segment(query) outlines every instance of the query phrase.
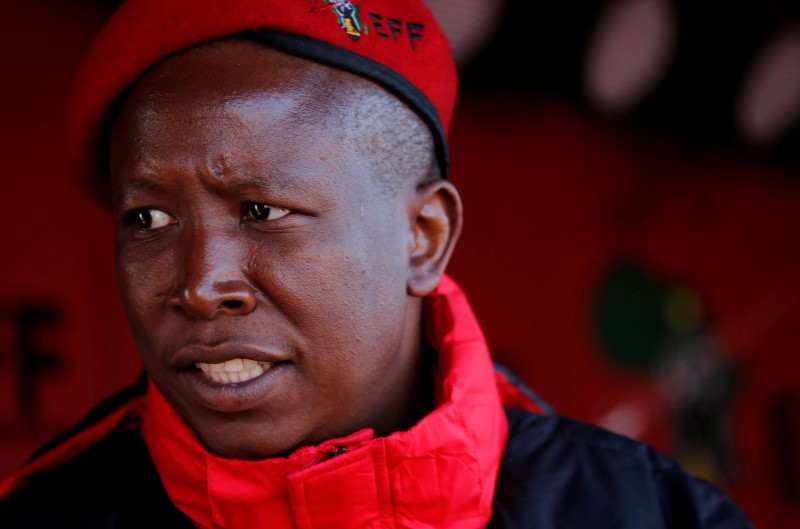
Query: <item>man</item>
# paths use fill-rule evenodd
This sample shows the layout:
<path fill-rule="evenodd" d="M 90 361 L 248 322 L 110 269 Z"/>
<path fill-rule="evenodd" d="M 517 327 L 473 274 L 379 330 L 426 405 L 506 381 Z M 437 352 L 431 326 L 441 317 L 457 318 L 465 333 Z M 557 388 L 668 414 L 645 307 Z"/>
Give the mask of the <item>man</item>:
<path fill-rule="evenodd" d="M 0 490 L 2 527 L 720 527 L 749 527 L 742 514 L 711 486 L 689 478 L 674 463 L 630 440 L 546 414 L 509 375 L 495 373 L 483 337 L 461 290 L 443 274 L 462 225 L 461 202 L 449 180 L 446 132 L 455 100 L 455 70 L 444 37 L 420 1 L 364 0 L 352 14 L 373 21 L 358 39 L 341 28 L 329 2 L 301 0 L 131 0 L 120 9 L 95 44 L 77 85 L 73 116 L 75 151 L 86 189 L 110 207 L 115 228 L 118 286 L 148 376 L 91 413 L 80 425 L 44 449 Z"/>

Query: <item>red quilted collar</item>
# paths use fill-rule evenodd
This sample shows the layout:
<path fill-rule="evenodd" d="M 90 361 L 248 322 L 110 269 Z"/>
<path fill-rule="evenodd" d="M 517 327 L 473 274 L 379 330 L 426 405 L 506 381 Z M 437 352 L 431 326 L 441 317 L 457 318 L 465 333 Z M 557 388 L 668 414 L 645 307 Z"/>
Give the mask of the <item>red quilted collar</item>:
<path fill-rule="evenodd" d="M 201 528 L 269 528 L 460 527 L 484 527 L 490 518 L 493 493 L 507 432 L 490 358 L 482 333 L 461 289 L 446 276 L 436 291 L 425 300 L 426 339 L 440 354 L 436 376 L 437 408 L 409 430 L 376 439 L 370 429 L 295 451 L 290 457 L 252 461 L 224 459 L 206 451 L 192 431 L 151 384 L 142 418 L 142 433 L 171 500 Z"/>

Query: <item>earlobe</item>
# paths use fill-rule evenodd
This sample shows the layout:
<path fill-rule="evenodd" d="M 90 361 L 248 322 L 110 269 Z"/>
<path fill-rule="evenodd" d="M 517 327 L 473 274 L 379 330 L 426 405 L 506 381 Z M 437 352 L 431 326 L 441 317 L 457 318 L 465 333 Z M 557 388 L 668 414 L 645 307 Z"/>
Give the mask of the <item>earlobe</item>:
<path fill-rule="evenodd" d="M 410 205 L 411 237 L 409 244 L 409 276 L 407 290 L 410 296 L 423 297 L 435 289 L 449 261 L 461 230 L 462 220 L 462 206 L 460 197 L 455 187 L 447 180 L 438 180 L 422 186 L 416 190 L 416 194 Z"/>

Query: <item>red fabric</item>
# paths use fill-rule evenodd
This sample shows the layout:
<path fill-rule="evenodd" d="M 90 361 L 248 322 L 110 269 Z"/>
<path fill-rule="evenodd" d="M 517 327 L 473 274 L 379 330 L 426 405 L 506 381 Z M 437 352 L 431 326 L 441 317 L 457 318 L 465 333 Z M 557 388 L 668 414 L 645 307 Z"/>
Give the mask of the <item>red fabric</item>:
<path fill-rule="evenodd" d="M 358 40 L 352 40 L 341 27 L 331 5 L 321 0 L 129 0 L 120 7 L 93 44 L 79 74 L 71 103 L 69 147 L 75 175 L 83 187 L 96 196 L 101 192 L 98 179 L 107 172 L 102 164 L 102 137 L 108 111 L 114 102 L 142 73 L 168 55 L 208 40 L 253 29 L 268 29 L 307 36 L 340 47 L 378 62 L 392 69 L 408 80 L 429 99 L 438 112 L 444 131 L 448 129 L 456 99 L 457 75 L 447 39 L 421 0 L 354 0 L 353 4 L 360 9 L 359 19 L 365 29 Z M 422 36 L 411 44 L 408 23 L 419 24 L 425 28 L 410 31 Z M 395 32 L 388 30 L 389 19 L 393 19 Z"/>
<path fill-rule="evenodd" d="M 480 329 L 461 289 L 445 276 L 436 292 L 426 299 L 426 331 L 428 340 L 439 352 L 436 409 L 409 430 L 377 439 L 369 429 L 313 447 L 301 448 L 289 457 L 252 461 L 224 459 L 207 452 L 191 430 L 151 384 L 142 425 L 143 436 L 172 501 L 201 528 L 295 527 L 299 528 L 430 527 L 464 528 L 484 527 L 490 518 L 494 489 L 508 429 L 497 391 L 490 356 Z M 347 448 L 342 455 L 332 456 L 341 448 Z"/>
<path fill-rule="evenodd" d="M 522 410 L 544 415 L 545 411 L 539 405 L 530 398 L 518 387 L 509 381 L 505 374 L 501 372 L 495 372 L 495 379 L 499 394 L 503 407 Z"/>

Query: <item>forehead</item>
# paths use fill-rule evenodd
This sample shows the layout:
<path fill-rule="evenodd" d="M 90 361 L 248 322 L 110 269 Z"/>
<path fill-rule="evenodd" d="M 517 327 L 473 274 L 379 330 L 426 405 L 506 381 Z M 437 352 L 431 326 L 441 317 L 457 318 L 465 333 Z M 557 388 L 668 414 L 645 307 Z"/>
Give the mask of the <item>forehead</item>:
<path fill-rule="evenodd" d="M 210 170 L 230 168 L 235 165 L 265 163 L 264 158 L 269 154 L 271 166 L 282 153 L 287 163 L 314 162 L 307 154 L 312 149 L 323 153 L 332 149 L 351 152 L 350 170 L 370 165 L 382 150 L 371 144 L 386 143 L 393 132 L 388 127 L 394 114 L 412 112 L 383 89 L 369 81 L 343 71 L 279 52 L 245 39 L 224 39 L 195 48 L 172 57 L 156 66 L 134 85 L 122 106 L 112 130 L 110 158 L 112 181 L 118 181 L 120 169 L 141 171 L 170 157 L 172 163 L 180 163 L 175 157 L 184 156 L 186 163 L 195 163 L 198 156 L 205 157 Z M 270 149 L 278 139 L 282 149 Z"/>
<path fill-rule="evenodd" d="M 126 97 L 114 123 L 132 119 L 146 122 L 166 110 L 172 114 L 210 111 L 212 107 L 238 114 L 242 120 L 255 121 L 270 115 L 279 118 L 288 113 L 294 114 L 297 125 L 313 119 L 317 124 L 337 116 L 343 120 L 350 114 L 336 111 L 356 104 L 388 109 L 398 106 L 399 102 L 377 85 L 360 77 L 341 70 L 283 53 L 242 38 L 228 38 L 204 44 L 173 56 L 158 64 L 137 82 Z M 343 122 L 342 130 L 354 128 Z M 269 96 L 269 101 L 264 101 L 263 96 Z"/>

